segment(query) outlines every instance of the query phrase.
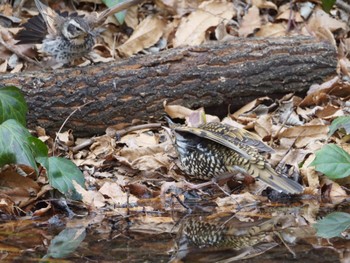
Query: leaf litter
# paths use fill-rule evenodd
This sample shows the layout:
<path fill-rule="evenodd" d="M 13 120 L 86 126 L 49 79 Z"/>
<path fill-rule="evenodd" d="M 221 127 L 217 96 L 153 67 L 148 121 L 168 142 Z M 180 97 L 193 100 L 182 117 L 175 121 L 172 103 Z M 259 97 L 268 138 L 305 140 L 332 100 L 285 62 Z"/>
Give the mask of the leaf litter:
<path fill-rule="evenodd" d="M 315 246 L 318 241 L 314 236 L 311 225 L 316 222 L 319 214 L 323 212 L 323 205 L 330 207 L 346 204 L 349 200 L 348 181 L 331 180 L 315 170 L 311 163 L 315 157 L 315 152 L 330 143 L 336 144 L 349 154 L 350 148 L 340 140 L 345 134 L 340 128 L 329 135 L 331 122 L 337 116 L 318 115 L 314 109 L 322 111 L 330 107 L 339 107 L 342 116 L 347 116 L 349 108 L 341 106 L 343 97 L 324 92 L 324 100 L 301 107 L 302 98 L 292 94 L 275 101 L 267 97 L 255 100 L 226 117 L 223 121 L 232 125 L 245 128 L 258 135 L 276 151 L 267 156 L 272 165 L 296 173 L 296 178 L 300 177 L 305 190 L 301 196 L 287 197 L 281 196 L 274 198 L 264 184 L 246 178 L 239 182 L 232 180 L 214 183 L 209 182 L 208 187 L 201 189 L 190 189 L 188 183 L 195 184 L 202 183 L 188 178 L 181 170 L 173 144 L 173 139 L 165 122 L 161 128 L 148 128 L 136 129 L 121 136 L 107 135 L 92 138 L 94 142 L 76 152 L 71 152 L 77 143 L 83 143 L 86 139 L 74 139 L 72 130 L 58 135 L 59 142 L 57 151 L 62 155 L 68 156 L 83 170 L 86 180 L 86 190 L 74 182 L 76 190 L 82 197 L 82 201 L 76 205 L 90 214 L 104 214 L 100 221 L 94 223 L 96 227 L 108 218 L 116 218 L 129 221 L 131 232 L 156 235 L 181 233 L 191 240 L 191 236 L 180 227 L 187 226 L 195 220 L 212 222 L 213 217 L 223 226 L 232 221 L 261 224 L 264 220 L 289 220 L 288 227 L 273 224 L 274 231 L 261 230 L 265 237 L 270 236 L 269 244 L 276 242 L 275 231 L 280 235 L 297 240 L 302 236 L 303 241 L 307 239 L 311 246 Z M 52 205 L 43 211 L 43 206 L 37 207 L 38 191 L 48 183 L 28 176 L 20 182 L 21 189 L 15 180 L 16 176 L 11 176 L 12 180 L 5 180 L 7 170 L 3 169 L 0 175 L 4 183 L 13 183 L 12 191 L 2 192 L 2 210 L 13 215 L 21 214 L 16 207 L 29 211 L 44 218 L 52 213 Z M 191 110 L 179 105 L 168 105 L 164 103 L 164 112 L 175 118 L 182 119 L 189 125 L 197 125 L 204 121 L 219 121 L 218 117 L 206 114 L 203 108 Z M 203 218 L 180 219 L 183 215 L 201 213 Z M 288 122 L 288 117 L 283 117 L 287 105 L 289 116 L 295 116 L 299 122 Z M 292 221 L 287 217 L 291 212 L 294 216 Z M 289 233 L 292 226 L 295 230 L 294 234 Z M 248 255 L 255 255 L 256 251 L 250 251 Z M 182 256 L 174 252 L 174 258 Z M 50 188 L 46 188 L 44 194 L 49 192 Z M 16 173 L 13 167 L 10 173 Z M 34 171 L 25 171 L 26 175 Z M 38 130 L 44 136 L 43 130 Z"/>
<path fill-rule="evenodd" d="M 339 146 L 346 152 L 350 154 L 347 137 L 341 127 L 329 133 L 332 121 L 336 118 L 349 115 L 350 86 L 337 77 L 319 85 L 312 86 L 305 98 L 290 93 L 277 101 L 268 97 L 258 98 L 224 118 L 222 122 L 254 132 L 276 151 L 266 157 L 272 165 L 287 170 L 290 175 L 300 177 L 306 191 L 300 196 L 292 197 L 274 196 L 264 185 L 249 178 L 213 183 L 202 189 L 191 189 L 189 184 L 199 184 L 181 172 L 170 131 L 164 122 L 162 128 L 144 128 L 124 133 L 119 137 L 114 133 L 92 138 L 73 138 L 74 130 L 58 133 L 56 143 L 40 127 L 35 131 L 39 137 L 48 144 L 55 153 L 69 158 L 83 170 L 86 181 L 86 189 L 73 182 L 83 201 L 76 203 L 68 201 L 74 212 L 81 220 L 71 220 L 66 231 L 61 232 L 62 238 L 66 238 L 77 231 L 77 241 L 87 228 L 98 232 L 97 236 L 109 240 L 120 239 L 122 243 L 128 240 L 126 232 L 148 234 L 136 237 L 152 252 L 159 250 L 160 244 L 149 240 L 149 236 L 170 235 L 175 238 L 162 239 L 163 251 L 171 251 L 173 263 L 183 258 L 181 238 L 193 239 L 189 230 L 192 223 L 199 227 L 207 223 L 218 232 L 227 227 L 229 232 L 222 231 L 223 237 L 239 236 L 237 224 L 245 223 L 241 230 L 255 238 L 262 232 L 264 236 L 261 244 L 227 257 L 232 260 L 238 260 L 258 255 L 283 243 L 292 254 L 300 252 L 295 244 L 301 239 L 312 248 L 326 248 L 330 245 L 315 238 L 315 230 L 311 227 L 325 211 L 325 207 L 332 208 L 343 207 L 349 212 L 349 180 L 344 179 L 330 180 L 311 165 L 315 158 L 315 152 L 330 142 Z M 306 8 L 303 3 L 297 1 L 292 9 L 290 3 L 278 5 L 270 1 L 254 1 L 249 5 L 243 1 L 157 1 L 153 4 L 147 1 L 143 4 L 129 9 L 125 18 L 127 25 L 134 30 L 131 35 L 120 29 L 114 19 L 108 19 L 106 29 L 94 50 L 97 55 L 92 61 L 106 61 L 120 57 L 128 57 L 143 52 L 165 39 L 163 49 L 184 45 L 197 45 L 214 40 L 223 41 L 236 36 L 247 36 L 274 37 L 278 36 L 311 35 L 338 45 L 340 55 L 338 71 L 343 80 L 348 80 L 349 74 L 348 52 L 350 47 L 346 24 L 348 16 L 339 6 L 329 14 L 314 4 Z M 30 231 L 37 239 L 31 240 L 42 251 L 54 237 L 34 227 L 27 217 L 48 219 L 46 224 L 54 226 L 68 224 L 65 204 L 53 200 L 61 200 L 50 196 L 52 190 L 44 176 L 33 176 L 34 171 L 22 166 L 7 166 L 0 171 L 1 188 L 0 206 L 3 213 L 9 217 L 23 218 L 17 227 L 12 221 L 2 225 L 2 230 L 13 229 L 21 234 Z M 32 64 L 16 59 L 13 54 L 21 57 L 38 58 L 37 47 L 17 46 L 13 44 L 13 36 L 19 29 L 18 21 L 12 19 L 11 26 L 1 25 L 0 72 L 13 72 L 33 68 Z M 164 111 L 172 118 L 180 119 L 188 125 L 195 126 L 204 121 L 220 121 L 219 117 L 206 114 L 204 109 L 192 110 L 179 105 L 169 105 L 164 101 Z M 6 260 L 14 259 L 16 255 L 24 255 L 16 246 L 1 249 L 15 251 L 14 255 L 9 255 Z M 334 242 L 336 257 L 345 258 L 345 252 Z M 3 14 L 9 18 L 13 15 L 12 7 L 6 5 Z M 30 5 L 26 10 L 29 17 L 37 13 Z M 18 237 L 2 235 L 1 240 L 10 240 Z M 198 261 L 204 256 L 195 253 L 194 261 Z M 206 238 L 206 231 L 202 229 L 201 237 Z M 185 258 L 190 261 L 192 256 L 189 252 Z M 52 242 L 50 253 L 56 248 Z M 10 172 L 11 180 L 7 177 Z"/>

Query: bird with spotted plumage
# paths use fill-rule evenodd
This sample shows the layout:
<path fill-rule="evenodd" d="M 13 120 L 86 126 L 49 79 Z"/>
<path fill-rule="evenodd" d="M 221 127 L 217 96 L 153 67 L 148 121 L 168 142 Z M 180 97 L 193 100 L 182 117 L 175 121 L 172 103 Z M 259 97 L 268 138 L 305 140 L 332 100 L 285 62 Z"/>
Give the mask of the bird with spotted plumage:
<path fill-rule="evenodd" d="M 271 152 L 274 150 L 265 144 L 254 134 L 243 129 L 232 127 L 226 124 L 215 122 L 203 124 L 197 127 L 187 127 L 171 125 L 175 135 L 175 146 L 177 150 L 183 171 L 191 177 L 204 180 L 208 180 L 218 177 L 223 174 L 229 172 L 235 173 L 240 172 L 245 175 L 250 175 L 256 179 L 260 180 L 278 192 L 289 194 L 300 194 L 303 190 L 303 186 L 293 180 L 282 174 L 277 173 L 265 158 L 262 153 Z"/>
<path fill-rule="evenodd" d="M 37 8 L 39 11 L 39 15 L 33 17 L 23 24 L 23 29 L 16 34 L 15 39 L 19 41 L 15 44 L 42 44 L 41 51 L 51 57 L 51 63 L 56 64 L 54 67 L 59 67 L 68 64 L 76 59 L 81 58 L 89 54 L 95 44 L 97 37 L 101 31 L 100 27 L 109 15 L 126 9 L 143 1 L 144 0 L 127 0 L 100 13 L 94 12 L 88 15 L 80 15 L 76 12 L 71 13 L 56 11 L 52 9 L 38 0 L 34 0 Z"/>

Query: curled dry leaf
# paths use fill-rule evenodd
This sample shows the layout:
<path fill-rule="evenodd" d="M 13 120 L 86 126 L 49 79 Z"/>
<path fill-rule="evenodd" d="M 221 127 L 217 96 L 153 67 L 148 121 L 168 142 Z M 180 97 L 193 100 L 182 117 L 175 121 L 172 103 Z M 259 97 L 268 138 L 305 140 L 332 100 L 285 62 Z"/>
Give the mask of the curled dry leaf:
<path fill-rule="evenodd" d="M 186 119 L 186 123 L 190 126 L 194 126 L 195 127 L 205 122 L 207 123 L 210 122 L 219 122 L 219 118 L 216 116 L 205 114 L 203 107 L 196 110 L 192 110 L 183 106 L 177 105 L 167 105 L 167 103 L 165 100 L 163 104 L 165 112 L 172 118 Z"/>
<path fill-rule="evenodd" d="M 69 130 L 65 132 L 60 133 L 56 133 L 58 139 L 60 143 L 61 143 L 67 146 L 71 146 L 74 145 L 74 141 L 73 130 L 69 129 L 71 130 Z"/>
<path fill-rule="evenodd" d="M 94 208 L 100 208 L 105 206 L 105 199 L 101 193 L 97 191 L 89 190 L 85 190 L 84 188 L 74 181 L 73 180 L 73 184 L 75 188 L 75 189 L 82 197 L 82 201 L 87 205 Z"/>
<path fill-rule="evenodd" d="M 232 114 L 230 116 L 235 119 L 237 119 L 242 115 L 244 115 L 250 112 L 259 105 L 262 104 L 271 102 L 271 99 L 268 97 L 262 97 L 257 99 L 256 99 L 247 104 Z"/>
<path fill-rule="evenodd" d="M 177 105 L 168 105 L 166 100 L 165 102 L 164 100 L 163 104 L 165 112 L 171 117 L 169 118 L 179 118 L 184 119 L 188 116 L 194 111 L 183 106 Z"/>
<path fill-rule="evenodd" d="M 16 206 L 23 207 L 23 205 L 27 205 L 30 201 L 36 200 L 37 195 L 41 188 L 37 182 L 27 176 L 27 177 L 20 175 L 16 170 L 14 166 L 9 166 L 5 169 L 2 169 L 0 173 L 0 177 L 1 193 L 7 195 L 14 202 Z"/>
<path fill-rule="evenodd" d="M 315 195 L 316 194 L 317 194 L 319 187 L 320 189 L 320 184 L 319 173 L 313 168 L 315 167 L 310 166 L 315 157 L 315 155 L 310 155 L 305 161 L 302 166 L 300 170 L 301 174 L 303 177 L 303 181 L 311 188 Z"/>
<path fill-rule="evenodd" d="M 192 12 L 188 17 L 183 17 L 175 35 L 174 43 L 174 47 L 185 45 L 198 45 L 204 42 L 205 38 L 206 32 L 210 27 L 215 27 L 222 23 L 226 24 L 235 14 L 234 8 L 232 2 L 221 2 L 212 0 L 202 2 L 196 11 Z"/>
<path fill-rule="evenodd" d="M 324 176 L 323 178 L 322 176 L 321 184 L 331 185 L 330 191 L 329 192 L 329 196 L 328 196 L 330 200 L 333 204 L 338 204 L 344 202 L 344 201 L 348 196 L 345 190 L 336 182 L 331 180 Z"/>

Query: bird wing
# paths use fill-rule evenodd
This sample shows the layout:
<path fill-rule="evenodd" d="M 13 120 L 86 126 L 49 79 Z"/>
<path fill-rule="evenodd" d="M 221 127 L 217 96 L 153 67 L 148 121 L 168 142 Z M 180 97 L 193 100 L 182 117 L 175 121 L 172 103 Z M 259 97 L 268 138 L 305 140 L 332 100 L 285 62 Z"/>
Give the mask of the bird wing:
<path fill-rule="evenodd" d="M 282 192 L 288 194 L 297 194 L 302 193 L 304 189 L 302 185 L 301 185 L 297 182 L 283 175 L 281 175 L 277 174 L 275 170 L 268 164 L 267 163 L 264 169 L 256 169 L 257 176 L 252 176 L 262 181 L 275 190 L 279 192 Z M 252 170 L 255 168 L 253 167 L 250 169 Z"/>
<path fill-rule="evenodd" d="M 16 34 L 14 38 L 20 41 L 15 44 L 40 44 L 46 36 L 48 32 L 47 31 L 47 27 L 45 22 L 41 14 L 38 15 L 31 18 L 25 23 L 22 25 L 24 29 L 23 29 Z"/>
<path fill-rule="evenodd" d="M 220 136 L 222 136 L 227 140 L 232 141 L 236 143 L 241 143 L 248 146 L 252 147 L 261 153 L 268 152 L 268 153 L 272 153 L 275 151 L 264 143 L 263 143 L 260 137 L 246 130 L 235 127 L 230 126 L 226 124 L 218 123 L 207 123 L 199 126 L 199 128 L 201 128 L 205 130 L 209 130 L 216 133 L 220 134 Z"/>
<path fill-rule="evenodd" d="M 243 157 L 249 160 L 252 158 L 245 150 L 241 149 L 238 145 L 234 143 L 234 141 L 226 139 L 225 137 L 218 133 L 213 131 L 207 130 L 203 130 L 202 128 L 188 127 L 178 127 L 174 128 L 175 132 L 179 131 L 182 132 L 188 132 L 196 135 L 200 137 L 208 139 L 227 147 L 231 149 L 239 154 Z"/>
<path fill-rule="evenodd" d="M 59 34 L 58 30 L 62 27 L 61 26 L 64 22 L 64 18 L 57 14 L 54 10 L 40 2 L 39 0 L 35 0 L 35 3 L 37 7 L 39 12 L 42 16 L 47 26 L 48 33 L 52 35 L 57 35 Z"/>

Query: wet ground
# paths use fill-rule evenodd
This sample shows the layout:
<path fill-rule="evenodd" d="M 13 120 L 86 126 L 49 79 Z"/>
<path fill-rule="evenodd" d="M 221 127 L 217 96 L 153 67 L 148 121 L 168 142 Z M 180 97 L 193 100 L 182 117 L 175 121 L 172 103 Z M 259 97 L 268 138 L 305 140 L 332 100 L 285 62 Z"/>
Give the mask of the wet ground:
<path fill-rule="evenodd" d="M 253 222 L 241 223 L 233 215 L 211 219 L 211 215 L 159 214 L 135 213 L 129 216 L 93 214 L 82 216 L 75 216 L 69 219 L 66 215 L 57 215 L 50 217 L 37 219 L 29 218 L 17 220 L 2 220 L 0 227 L 0 256 L 1 262 L 235 262 L 319 262 L 350 262 L 350 238 L 334 238 L 330 240 L 315 237 L 315 230 L 309 225 L 291 223 L 294 217 L 295 207 L 293 207 L 289 215 L 285 212 L 271 219 L 260 219 Z"/>

